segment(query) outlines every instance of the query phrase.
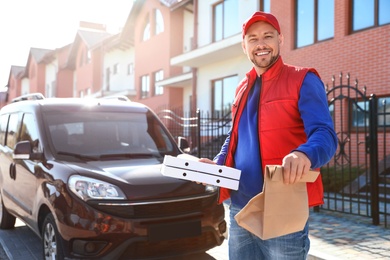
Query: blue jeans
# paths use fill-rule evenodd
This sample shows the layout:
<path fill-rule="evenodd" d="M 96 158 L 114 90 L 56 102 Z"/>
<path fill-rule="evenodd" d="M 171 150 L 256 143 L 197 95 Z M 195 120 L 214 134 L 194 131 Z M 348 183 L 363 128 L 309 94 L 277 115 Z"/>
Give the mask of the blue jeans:
<path fill-rule="evenodd" d="M 229 260 L 282 260 L 303 260 L 307 257 L 310 245 L 310 242 L 308 236 L 308 223 L 306 223 L 304 230 L 290 234 L 266 240 L 263 240 L 238 225 L 234 218 L 235 215 L 239 212 L 240 208 L 230 204 L 230 223 L 228 247 L 229 247 Z"/>

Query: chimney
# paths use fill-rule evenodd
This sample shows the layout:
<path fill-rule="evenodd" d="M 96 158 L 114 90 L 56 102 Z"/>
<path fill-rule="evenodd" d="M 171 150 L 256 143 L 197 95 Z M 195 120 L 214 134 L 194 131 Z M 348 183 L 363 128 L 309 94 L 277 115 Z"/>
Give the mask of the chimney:
<path fill-rule="evenodd" d="M 81 20 L 79 24 L 80 28 L 93 29 L 93 30 L 106 31 L 106 25 L 97 23 L 82 21 Z"/>

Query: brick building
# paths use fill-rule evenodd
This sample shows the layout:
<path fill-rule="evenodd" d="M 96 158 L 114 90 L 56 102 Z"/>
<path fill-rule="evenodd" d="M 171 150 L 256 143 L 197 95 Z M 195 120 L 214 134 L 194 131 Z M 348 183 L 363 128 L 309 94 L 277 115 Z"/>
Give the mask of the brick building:
<path fill-rule="evenodd" d="M 78 31 L 73 42 L 36 58 L 43 50 L 31 49 L 24 72 L 15 73 L 15 69 L 10 68 L 8 102 L 18 93 L 44 92 L 44 96 L 71 96 L 94 97 L 123 94 L 156 110 L 164 107 L 179 108 L 185 111 L 194 111 L 197 107 L 204 111 L 223 113 L 229 110 L 235 86 L 251 67 L 241 48 L 241 25 L 247 17 L 257 10 L 269 11 L 278 17 L 285 40 L 282 50 L 284 62 L 296 65 L 313 67 L 317 69 L 325 83 L 331 84 L 332 76 L 341 73 L 350 73 L 351 80 L 358 79 L 360 86 L 367 86 L 367 93 L 373 93 L 386 100 L 390 98 L 389 78 L 390 64 L 387 58 L 390 53 L 390 4 L 383 0 L 364 1 L 360 0 L 336 0 L 332 1 L 310 0 L 232 0 L 226 1 L 204 0 L 144 0 L 135 1 L 120 35 L 113 36 L 95 28 L 93 32 Z M 56 68 L 50 70 L 48 66 Z"/>

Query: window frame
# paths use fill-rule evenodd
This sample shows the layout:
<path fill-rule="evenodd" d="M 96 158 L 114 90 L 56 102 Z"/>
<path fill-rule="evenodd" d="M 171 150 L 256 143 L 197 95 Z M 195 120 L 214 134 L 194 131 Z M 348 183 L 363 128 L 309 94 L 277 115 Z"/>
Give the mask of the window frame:
<path fill-rule="evenodd" d="M 162 12 L 161 13 L 160 9 L 155 9 L 154 12 L 154 17 L 155 23 L 154 34 L 157 35 L 163 33 L 165 29 L 164 18 Z"/>
<path fill-rule="evenodd" d="M 214 115 L 218 113 L 222 113 L 222 117 L 229 113 L 231 112 L 231 106 L 233 102 L 234 98 L 234 93 L 238 83 L 239 83 L 239 79 L 238 74 L 232 74 L 234 75 L 230 75 L 212 80 L 211 85 L 212 97 L 211 102 L 212 114 Z M 224 107 L 225 95 L 225 90 L 224 92 L 225 87 L 224 85 L 226 80 L 231 78 L 235 78 L 236 82 L 230 87 L 232 87 L 232 91 L 230 107 L 227 107 L 229 106 Z M 216 100 L 215 100 L 217 95 L 221 98 L 221 106 L 217 111 L 216 106 Z M 215 84 L 220 83 L 221 83 L 221 89 L 222 93 L 217 94 L 216 92 L 217 85 Z"/>
<path fill-rule="evenodd" d="M 378 121 L 377 119 L 378 124 L 377 126 L 379 131 L 380 128 L 384 129 L 384 128 L 388 129 L 390 128 L 390 95 L 388 96 L 383 96 L 377 97 L 378 115 Z M 356 119 L 363 118 L 363 119 L 368 120 L 369 120 L 369 114 L 365 115 L 362 113 L 367 113 L 369 110 L 369 105 L 368 100 L 358 100 L 357 102 L 360 107 L 363 111 L 359 113 L 359 118 L 355 118 L 358 113 L 355 108 L 355 104 L 351 102 L 350 106 L 351 116 L 350 122 L 351 128 L 352 129 L 358 129 L 366 127 L 369 127 L 369 122 L 367 122 L 363 124 L 356 123 Z M 384 108 L 386 110 L 387 107 L 389 111 L 389 112 L 383 112 Z M 386 122 L 386 126 L 385 124 L 381 124 L 381 121 Z M 389 120 L 386 120 L 386 118 L 389 118 Z M 379 119 L 383 118 L 383 120 Z"/>
<path fill-rule="evenodd" d="M 141 42 L 143 42 L 148 41 L 151 37 L 151 26 L 149 16 L 150 18 L 149 14 L 147 14 L 144 22 L 144 26 L 142 27 Z"/>
<path fill-rule="evenodd" d="M 134 64 L 133 63 L 129 63 L 127 66 L 127 75 L 133 75 L 134 71 Z"/>
<path fill-rule="evenodd" d="M 238 22 L 239 18 L 238 13 L 237 11 L 237 17 L 234 18 L 238 20 L 237 21 L 235 24 L 237 24 L 237 32 L 231 33 L 233 34 L 226 35 L 225 29 L 225 25 L 227 24 L 226 20 L 225 13 L 226 0 L 221 0 L 212 5 L 212 26 L 211 24 L 212 32 L 212 42 L 217 42 L 223 40 L 241 32 L 241 29 Z M 217 10 L 218 6 L 222 8 L 222 13 L 221 15 L 222 21 L 218 21 L 217 16 Z M 221 30 L 221 36 L 217 38 L 217 29 Z M 237 6 L 239 6 L 239 0 L 237 0 Z M 220 25 L 223 28 L 219 28 Z"/>
<path fill-rule="evenodd" d="M 163 70 L 159 70 L 155 72 L 154 73 L 154 96 L 164 95 L 164 90 L 163 86 L 157 86 L 157 84 L 156 83 L 164 79 L 164 72 Z"/>
<path fill-rule="evenodd" d="M 145 99 L 149 97 L 150 89 L 150 76 L 148 75 L 142 75 L 140 81 L 141 79 L 141 99 Z"/>
<path fill-rule="evenodd" d="M 324 38 L 325 39 L 319 39 L 319 30 L 320 24 L 319 19 L 320 15 L 319 12 L 324 9 L 320 10 L 319 5 L 319 1 L 322 1 L 320 0 L 312 0 L 313 2 L 313 21 L 314 19 L 313 26 L 313 38 L 311 42 L 306 44 L 307 43 L 303 43 L 303 45 L 299 45 L 299 12 L 299 4 L 300 0 L 296 0 L 294 8 L 295 8 L 295 35 L 294 46 L 296 49 L 305 47 L 309 46 L 325 41 L 330 40 L 334 38 L 335 30 L 335 8 L 334 1 L 330 0 L 332 1 L 327 0 L 326 3 L 333 3 L 333 31 L 332 36 Z"/>
<path fill-rule="evenodd" d="M 385 23 L 381 24 L 379 24 L 380 14 L 380 2 L 385 0 L 372 0 L 374 1 L 373 5 L 374 4 L 373 8 L 374 10 L 373 16 L 374 20 L 374 24 L 371 26 L 363 27 L 358 29 L 354 29 L 354 25 L 355 19 L 354 21 L 355 13 L 354 7 L 355 3 L 355 0 L 350 0 L 350 26 L 349 24 L 350 30 L 350 34 L 351 34 L 365 30 L 374 28 L 382 26 L 389 25 L 390 23 L 390 11 L 389 14 L 389 21 Z M 366 2 L 365 2 L 366 4 L 368 3 Z M 366 8 L 365 11 L 367 11 Z M 365 15 L 367 15 L 366 12 Z"/>
<path fill-rule="evenodd" d="M 115 63 L 113 66 L 113 73 L 111 74 L 115 75 L 119 74 L 120 64 L 119 63 Z"/>

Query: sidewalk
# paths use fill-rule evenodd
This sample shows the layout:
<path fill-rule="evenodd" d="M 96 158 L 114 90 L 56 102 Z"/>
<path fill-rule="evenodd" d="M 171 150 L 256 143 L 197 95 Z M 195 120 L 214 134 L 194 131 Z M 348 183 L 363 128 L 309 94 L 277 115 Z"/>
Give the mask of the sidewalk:
<path fill-rule="evenodd" d="M 375 259 L 390 259 L 390 229 L 386 229 L 382 227 L 370 224 L 371 219 L 349 215 L 338 214 L 322 210 L 318 213 L 310 211 L 309 223 L 310 225 L 310 235 L 311 246 L 307 260 L 329 260 L 362 259 L 366 260 Z M 228 260 L 228 251 L 227 240 L 219 247 L 207 252 L 217 260 Z M 229 216 L 227 213 L 226 221 L 229 223 Z"/>
<path fill-rule="evenodd" d="M 349 215 L 347 216 L 328 212 L 323 210 L 318 213 L 310 211 L 310 230 L 311 248 L 309 252 L 308 260 L 324 260 L 365 259 L 390 259 L 390 230 L 379 226 L 374 226 L 370 224 L 370 219 L 366 218 L 361 218 Z M 19 225 L 14 229 L 10 230 L 0 230 L 0 242 L 4 249 L 4 253 L 0 249 L 0 259 L 21 260 L 38 260 L 42 258 L 39 238 L 34 234 L 25 226 L 18 221 Z M 222 245 L 212 249 L 207 252 L 209 257 L 202 259 L 228 260 L 228 244 L 225 240 Z M 187 256 L 184 260 L 191 260 Z M 227 210 L 227 223 L 229 220 Z"/>
<path fill-rule="evenodd" d="M 356 259 L 390 259 L 390 229 L 386 229 L 380 226 L 375 226 L 371 224 L 371 219 L 348 215 L 344 215 L 328 212 L 323 210 L 318 213 L 311 211 L 309 216 L 311 247 L 308 259 L 312 260 L 316 259 L 333 260 Z"/>

